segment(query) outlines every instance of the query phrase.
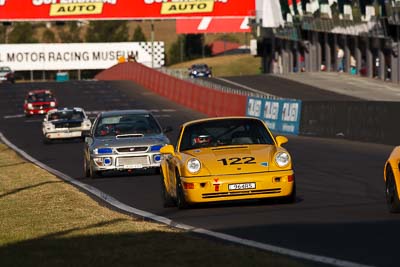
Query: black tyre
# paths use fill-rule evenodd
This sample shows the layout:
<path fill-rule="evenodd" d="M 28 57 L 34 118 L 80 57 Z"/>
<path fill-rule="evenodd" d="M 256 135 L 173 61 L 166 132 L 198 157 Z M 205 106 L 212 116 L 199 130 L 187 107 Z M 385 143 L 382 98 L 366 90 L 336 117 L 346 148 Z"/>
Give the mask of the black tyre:
<path fill-rule="evenodd" d="M 186 201 L 183 190 L 182 185 L 178 171 L 176 173 L 176 193 L 177 195 L 176 200 L 176 204 L 179 209 L 185 209 L 189 207 L 188 203 Z"/>
<path fill-rule="evenodd" d="M 94 171 L 92 166 L 90 164 L 89 166 L 89 177 L 93 179 L 101 177 L 101 171 Z"/>
<path fill-rule="evenodd" d="M 90 170 L 86 159 L 84 159 L 83 165 L 84 173 L 84 177 L 89 178 L 90 176 Z"/>
<path fill-rule="evenodd" d="M 391 213 L 399 213 L 400 211 L 400 200 L 398 196 L 398 190 L 396 185 L 394 176 L 393 172 L 391 168 L 388 168 L 386 175 L 387 175 L 386 180 L 386 184 L 385 189 L 386 199 L 388 208 Z"/>
<path fill-rule="evenodd" d="M 161 171 L 161 195 L 163 203 L 163 206 L 164 208 L 171 207 L 175 206 L 175 203 L 173 198 L 171 197 L 166 188 L 164 180 L 164 177 Z"/>
<path fill-rule="evenodd" d="M 43 137 L 43 143 L 46 144 L 51 144 L 52 142 L 52 140 L 45 137 Z"/>

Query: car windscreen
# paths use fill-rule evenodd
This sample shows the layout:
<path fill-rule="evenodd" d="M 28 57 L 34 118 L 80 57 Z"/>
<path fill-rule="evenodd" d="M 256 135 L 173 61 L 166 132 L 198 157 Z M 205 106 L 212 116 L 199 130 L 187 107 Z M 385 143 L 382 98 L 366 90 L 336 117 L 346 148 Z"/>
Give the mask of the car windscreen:
<path fill-rule="evenodd" d="M 205 121 L 188 125 L 183 131 L 179 150 L 182 151 L 205 147 L 209 147 L 233 145 L 265 144 L 274 144 L 273 138 L 267 130 L 261 121 L 252 119 L 243 119 L 240 118 L 236 119 L 229 119 Z"/>
<path fill-rule="evenodd" d="M 200 70 L 204 71 L 209 69 L 207 65 L 200 64 L 198 65 L 194 65 L 193 64 L 192 69 L 196 70 Z"/>
<path fill-rule="evenodd" d="M 11 69 L 8 67 L 0 67 L 0 72 L 11 72 Z"/>
<path fill-rule="evenodd" d="M 102 117 L 97 124 L 94 134 L 96 137 L 103 136 L 110 136 L 123 135 L 136 134 L 147 135 L 160 134 L 162 131 L 154 117 L 148 114 L 127 114 L 125 115 L 121 115 Z"/>
<path fill-rule="evenodd" d="M 46 93 L 38 93 L 36 94 L 28 95 L 28 97 L 27 99 L 29 103 L 36 102 L 49 102 L 54 101 L 54 96 L 52 94 Z"/>
<path fill-rule="evenodd" d="M 57 111 L 50 114 L 49 113 L 48 119 L 49 121 L 58 120 L 80 121 L 82 121 L 85 117 L 83 111 L 69 110 L 64 110 L 62 111 Z"/>

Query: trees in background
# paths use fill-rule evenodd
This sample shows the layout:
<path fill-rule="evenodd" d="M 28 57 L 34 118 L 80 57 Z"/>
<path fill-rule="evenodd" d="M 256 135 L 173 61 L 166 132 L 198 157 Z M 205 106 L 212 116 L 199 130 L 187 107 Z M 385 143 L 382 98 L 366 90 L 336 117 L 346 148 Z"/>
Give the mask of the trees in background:
<path fill-rule="evenodd" d="M 134 31 L 132 41 L 137 42 L 146 42 L 146 38 L 140 25 L 137 25 Z"/>
<path fill-rule="evenodd" d="M 82 32 L 81 34 L 82 29 L 78 25 L 78 23 L 74 22 L 67 22 L 61 27 L 56 27 L 59 29 L 58 32 L 59 37 L 61 42 L 64 43 L 78 43 L 83 41 L 81 37 Z"/>
<path fill-rule="evenodd" d="M 47 43 L 55 43 L 56 41 L 56 37 L 55 33 L 51 30 L 49 29 L 47 29 L 43 32 L 42 37 L 42 42 Z"/>
<path fill-rule="evenodd" d="M 168 51 L 167 64 L 169 65 L 189 60 L 197 59 L 198 58 L 207 57 L 211 56 L 211 46 L 204 43 L 204 34 L 187 34 L 185 35 L 178 35 L 177 40 L 173 43 Z"/>
<path fill-rule="evenodd" d="M 6 27 L 8 26 L 0 25 L 0 43 L 5 43 L 6 33 Z"/>
<path fill-rule="evenodd" d="M 178 36 L 177 40 L 173 43 L 171 45 L 168 51 L 168 55 L 166 59 L 167 63 L 169 65 L 181 62 L 186 60 L 186 56 L 184 52 L 185 50 L 185 36 L 183 35 L 178 35 Z"/>
<path fill-rule="evenodd" d="M 32 24 L 28 22 L 18 22 L 8 27 L 12 27 L 11 31 L 8 33 L 7 42 L 8 43 L 38 43 L 38 39 L 35 38 L 35 27 L 32 27 Z"/>
<path fill-rule="evenodd" d="M 91 21 L 86 33 L 85 40 L 88 42 L 125 42 L 129 41 L 129 33 L 127 23 L 126 21 Z"/>

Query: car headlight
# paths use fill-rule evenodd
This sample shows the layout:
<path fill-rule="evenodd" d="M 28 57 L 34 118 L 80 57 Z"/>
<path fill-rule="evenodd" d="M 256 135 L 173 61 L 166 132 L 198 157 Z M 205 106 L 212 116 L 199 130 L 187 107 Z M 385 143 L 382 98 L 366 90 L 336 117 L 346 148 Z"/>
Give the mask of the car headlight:
<path fill-rule="evenodd" d="M 187 168 L 190 173 L 196 173 L 200 170 L 201 166 L 201 164 L 199 160 L 194 158 L 193 158 L 189 160 L 188 160 L 187 164 Z"/>
<path fill-rule="evenodd" d="M 50 106 L 53 107 L 57 106 L 56 105 L 56 103 L 54 102 L 50 102 Z"/>
<path fill-rule="evenodd" d="M 159 152 L 162 147 L 164 146 L 162 145 L 153 145 L 152 147 L 151 145 L 150 151 L 153 152 Z"/>
<path fill-rule="evenodd" d="M 275 155 L 275 160 L 276 164 L 280 167 L 284 167 L 288 165 L 290 161 L 290 157 L 288 153 L 284 152 L 280 152 Z"/>
<path fill-rule="evenodd" d="M 44 127 L 46 130 L 50 130 L 54 129 L 54 125 L 51 123 L 46 123 Z"/>
<path fill-rule="evenodd" d="M 29 109 L 33 109 L 33 104 L 29 103 L 28 102 L 27 108 Z"/>
<path fill-rule="evenodd" d="M 111 154 L 113 153 L 113 149 L 111 148 L 97 148 L 93 150 L 94 154 Z"/>

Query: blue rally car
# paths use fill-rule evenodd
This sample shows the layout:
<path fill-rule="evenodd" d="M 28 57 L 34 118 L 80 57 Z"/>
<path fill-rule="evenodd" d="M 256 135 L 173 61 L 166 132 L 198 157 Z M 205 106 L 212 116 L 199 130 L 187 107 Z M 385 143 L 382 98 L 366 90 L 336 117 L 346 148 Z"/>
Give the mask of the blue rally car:
<path fill-rule="evenodd" d="M 189 69 L 189 75 L 191 78 L 206 77 L 212 77 L 212 69 L 206 64 L 193 64 Z"/>

